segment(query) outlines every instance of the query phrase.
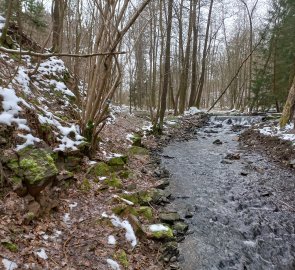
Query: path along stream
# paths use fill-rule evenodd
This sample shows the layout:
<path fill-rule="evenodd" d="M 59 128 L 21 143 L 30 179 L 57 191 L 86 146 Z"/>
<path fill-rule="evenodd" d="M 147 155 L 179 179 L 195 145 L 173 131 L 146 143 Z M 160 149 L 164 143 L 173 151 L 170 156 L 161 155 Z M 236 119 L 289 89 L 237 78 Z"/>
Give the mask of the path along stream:
<path fill-rule="evenodd" d="M 213 269 L 262 270 L 295 270 L 295 176 L 294 171 L 284 169 L 267 158 L 259 154 L 240 147 L 236 139 L 239 132 L 233 131 L 234 124 L 248 124 L 258 118 L 224 117 L 211 117 L 209 125 L 197 131 L 196 139 L 184 142 L 174 142 L 164 149 L 162 163 L 171 173 L 171 180 L 168 190 L 172 195 L 173 201 L 167 208 L 171 210 L 176 210 L 184 216 L 187 211 L 192 212 L 193 217 L 186 220 L 190 226 L 190 233 L 180 245 L 180 261 L 182 270 L 209 270 Z M 224 159 L 228 153 L 240 154 L 240 159 L 234 160 Z M 221 141 L 220 145 L 212 144 L 217 138 Z"/>

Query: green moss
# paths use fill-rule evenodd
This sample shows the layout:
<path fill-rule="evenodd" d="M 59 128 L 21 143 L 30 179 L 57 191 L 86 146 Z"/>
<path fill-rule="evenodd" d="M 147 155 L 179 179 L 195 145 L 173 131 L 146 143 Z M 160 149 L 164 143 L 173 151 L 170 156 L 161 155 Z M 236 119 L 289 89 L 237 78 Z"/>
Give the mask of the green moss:
<path fill-rule="evenodd" d="M 151 220 L 153 219 L 153 213 L 151 207 L 145 206 L 141 206 L 138 211 L 139 215 L 143 216 L 145 218 L 150 221 Z"/>
<path fill-rule="evenodd" d="M 135 133 L 131 139 L 132 141 L 132 145 L 134 146 L 141 147 L 142 145 L 141 140 L 142 138 L 139 134 Z"/>
<path fill-rule="evenodd" d="M 10 160 L 9 161 L 7 165 L 8 167 L 9 168 L 15 172 L 19 169 L 19 164 L 17 159 L 12 159 Z"/>
<path fill-rule="evenodd" d="M 124 171 L 120 171 L 118 174 L 121 178 L 126 179 L 128 179 L 131 174 L 132 173 L 128 170 L 122 170 Z"/>
<path fill-rule="evenodd" d="M 131 146 L 133 147 L 129 148 L 128 153 L 130 155 L 149 155 L 149 151 L 146 149 L 141 147 L 135 146 Z"/>
<path fill-rule="evenodd" d="M 7 249 L 12 252 L 17 252 L 18 250 L 18 246 L 14 243 L 8 241 L 4 241 L 3 243 L 2 241 L 2 245 Z"/>
<path fill-rule="evenodd" d="M 124 166 L 125 164 L 125 162 L 123 158 L 121 157 L 114 157 L 110 159 L 109 160 L 107 163 L 109 166 Z"/>
<path fill-rule="evenodd" d="M 116 206 L 112 208 L 112 212 L 117 215 L 120 216 L 126 216 L 130 214 L 135 215 L 133 216 L 138 216 L 138 214 L 137 210 L 133 207 L 128 205 L 120 204 L 121 205 L 116 205 Z"/>
<path fill-rule="evenodd" d="M 85 192 L 89 192 L 91 189 L 91 185 L 88 179 L 84 178 L 80 186 L 80 190 L 84 191 Z"/>
<path fill-rule="evenodd" d="M 124 250 L 118 250 L 116 254 L 115 253 L 114 258 L 126 269 L 128 269 L 129 265 L 129 261 L 126 253 Z"/>
<path fill-rule="evenodd" d="M 152 201 L 152 197 L 149 191 L 137 191 L 139 192 L 124 194 L 122 196 L 123 198 L 128 200 L 134 203 L 135 204 L 144 205 L 142 206 L 150 205 L 148 204 Z"/>
<path fill-rule="evenodd" d="M 104 181 L 104 183 L 111 187 L 118 188 L 122 188 L 123 186 L 122 181 L 120 179 L 113 175 L 114 176 L 112 176 Z"/>
<path fill-rule="evenodd" d="M 92 172 L 96 175 L 94 176 L 109 176 L 111 172 L 111 168 L 105 163 L 104 162 L 100 162 L 98 163 L 92 167 L 91 172 Z"/>
<path fill-rule="evenodd" d="M 21 178 L 17 176 L 13 176 L 12 179 L 13 183 L 18 184 L 22 182 L 22 178 Z"/>

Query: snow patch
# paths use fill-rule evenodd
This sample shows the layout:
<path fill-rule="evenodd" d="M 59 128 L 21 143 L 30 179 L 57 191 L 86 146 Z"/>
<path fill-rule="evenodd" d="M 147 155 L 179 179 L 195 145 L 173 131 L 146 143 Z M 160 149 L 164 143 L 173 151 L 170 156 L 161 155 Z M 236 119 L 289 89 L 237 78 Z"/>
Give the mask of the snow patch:
<path fill-rule="evenodd" d="M 116 240 L 114 236 L 113 235 L 109 235 L 111 236 L 108 236 L 108 244 L 113 245 L 117 244 L 116 243 Z"/>
<path fill-rule="evenodd" d="M 154 225 L 150 225 L 149 228 L 151 232 L 156 232 L 167 231 L 169 230 L 168 227 L 161 224 L 152 224 Z"/>
<path fill-rule="evenodd" d="M 119 264 L 115 261 L 111 259 L 107 259 L 107 262 L 110 267 L 114 270 L 120 270 L 120 268 Z"/>
<path fill-rule="evenodd" d="M 285 126 L 285 128 L 281 129 L 278 124 L 278 126 L 267 126 L 257 129 L 260 133 L 266 136 L 270 136 L 274 137 L 274 136 L 278 137 L 283 140 L 290 141 L 294 143 L 295 143 L 295 134 L 291 133 L 291 131 L 294 131 L 294 125 L 293 123 Z"/>
<path fill-rule="evenodd" d="M 3 260 L 2 258 L 2 262 L 5 268 L 5 270 L 13 270 L 18 268 L 18 265 L 14 262 L 4 258 Z"/>
<path fill-rule="evenodd" d="M 71 210 L 76 207 L 77 207 L 78 203 L 76 202 L 72 202 L 74 203 L 69 204 L 69 206 Z"/>
<path fill-rule="evenodd" d="M 48 258 L 48 257 L 45 250 L 43 248 L 38 251 L 36 251 L 36 255 L 42 259 L 47 260 Z"/>
<path fill-rule="evenodd" d="M 203 110 L 199 110 L 198 108 L 194 107 L 190 107 L 189 110 L 185 111 L 184 114 L 185 115 L 194 115 L 198 113 L 203 112 Z"/>
<path fill-rule="evenodd" d="M 41 140 L 39 138 L 35 137 L 31 134 L 21 135 L 23 134 L 18 134 L 19 137 L 26 139 L 26 142 L 25 143 L 21 145 L 17 145 L 16 150 L 17 151 L 18 151 L 30 145 L 34 145 L 34 142 L 40 142 Z"/>
<path fill-rule="evenodd" d="M 111 217 L 111 221 L 114 226 L 117 227 L 121 227 L 125 229 L 126 231 L 125 236 L 128 242 L 129 241 L 131 243 L 132 247 L 135 247 L 137 244 L 137 240 L 133 229 L 129 222 L 127 220 L 121 221 L 117 216 L 113 215 Z"/>
<path fill-rule="evenodd" d="M 9 88 L 4 88 L 0 87 L 0 94 L 3 98 L 2 105 L 4 111 L 0 114 L 0 123 L 8 125 L 12 125 L 12 123 L 16 123 L 17 124 L 19 129 L 27 130 L 28 131 L 30 130 L 28 126 L 25 124 L 27 123 L 26 119 L 22 119 L 17 117 L 18 113 L 23 110 L 22 109 L 17 103 L 21 102 L 21 99 L 17 97 L 14 90 Z"/>

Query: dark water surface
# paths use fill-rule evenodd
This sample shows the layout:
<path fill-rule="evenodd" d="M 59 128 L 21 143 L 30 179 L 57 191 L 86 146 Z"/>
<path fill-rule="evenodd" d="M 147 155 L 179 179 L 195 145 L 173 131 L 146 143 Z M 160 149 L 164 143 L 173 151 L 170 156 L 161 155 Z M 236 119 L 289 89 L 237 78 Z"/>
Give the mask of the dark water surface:
<path fill-rule="evenodd" d="M 193 217 L 187 220 L 190 226 L 191 234 L 180 244 L 181 262 L 182 270 L 232 269 L 267 270 L 277 269 L 284 270 L 295 269 L 295 173 L 283 168 L 257 153 L 253 153 L 240 148 L 236 139 L 238 134 L 232 130 L 232 124 L 246 124 L 254 119 L 236 118 L 229 120 L 225 118 L 212 118 L 209 126 L 199 130 L 196 140 L 185 142 L 174 142 L 164 149 L 163 156 L 175 157 L 162 160 L 164 167 L 168 169 L 172 175 L 169 190 L 175 199 L 167 208 L 175 209 L 184 215 L 189 208 L 193 213 Z M 239 153 L 241 157 L 239 160 L 223 160 L 227 153 Z M 218 145 L 212 143 L 217 139 L 221 140 L 224 144 Z"/>

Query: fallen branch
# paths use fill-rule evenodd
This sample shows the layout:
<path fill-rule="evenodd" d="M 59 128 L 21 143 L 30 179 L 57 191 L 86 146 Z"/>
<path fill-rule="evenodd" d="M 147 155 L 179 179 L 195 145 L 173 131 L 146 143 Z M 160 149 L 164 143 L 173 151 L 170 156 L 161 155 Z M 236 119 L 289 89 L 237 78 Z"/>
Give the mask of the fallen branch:
<path fill-rule="evenodd" d="M 67 57 L 84 58 L 88 58 L 97 56 L 112 55 L 117 55 L 126 54 L 126 52 L 102 52 L 90 54 L 79 54 L 59 53 L 41 53 L 29 51 L 24 51 L 8 49 L 4 47 L 0 47 L 0 51 L 6 53 L 11 54 L 15 54 L 32 56 L 36 56 L 42 58 L 47 58 L 55 56 L 60 57 Z"/>
<path fill-rule="evenodd" d="M 243 60 L 234 76 L 232 78 L 228 85 L 226 87 L 222 92 L 220 95 L 213 104 L 208 110 L 207 112 L 210 112 L 218 102 L 223 96 L 230 87 L 234 81 L 237 77 L 241 70 L 244 65 L 261 43 L 264 39 L 264 36 L 262 36 L 258 43 L 255 46 L 246 58 Z"/>

